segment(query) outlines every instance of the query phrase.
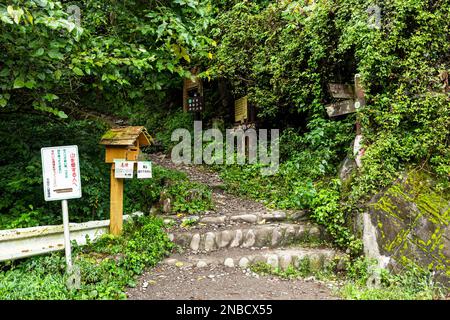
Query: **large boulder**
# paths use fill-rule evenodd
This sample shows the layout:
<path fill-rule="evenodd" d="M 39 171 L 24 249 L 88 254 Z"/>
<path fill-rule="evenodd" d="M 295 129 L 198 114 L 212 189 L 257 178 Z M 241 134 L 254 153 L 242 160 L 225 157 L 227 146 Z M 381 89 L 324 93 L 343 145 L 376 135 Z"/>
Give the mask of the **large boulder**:
<path fill-rule="evenodd" d="M 371 252 L 388 262 L 388 267 L 395 272 L 400 270 L 407 265 L 413 265 L 436 272 L 436 280 L 450 287 L 450 195 L 438 191 L 435 187 L 435 183 L 425 172 L 410 172 L 386 190 L 376 195 L 369 204 L 367 219 L 364 223 L 365 235 L 364 239 L 366 250 Z M 377 245 L 373 250 L 373 241 L 369 239 L 375 239 Z"/>

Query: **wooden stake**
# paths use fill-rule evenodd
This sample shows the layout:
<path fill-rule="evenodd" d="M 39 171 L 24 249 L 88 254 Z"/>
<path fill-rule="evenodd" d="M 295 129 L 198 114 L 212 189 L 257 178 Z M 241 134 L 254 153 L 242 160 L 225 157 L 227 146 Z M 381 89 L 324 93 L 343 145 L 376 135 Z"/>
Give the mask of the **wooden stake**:
<path fill-rule="evenodd" d="M 112 164 L 111 169 L 111 176 L 110 181 L 111 179 L 110 200 L 110 233 L 113 235 L 119 235 L 122 233 L 123 219 L 123 190 L 124 188 L 123 183 L 123 179 L 115 179 L 115 164 Z"/>

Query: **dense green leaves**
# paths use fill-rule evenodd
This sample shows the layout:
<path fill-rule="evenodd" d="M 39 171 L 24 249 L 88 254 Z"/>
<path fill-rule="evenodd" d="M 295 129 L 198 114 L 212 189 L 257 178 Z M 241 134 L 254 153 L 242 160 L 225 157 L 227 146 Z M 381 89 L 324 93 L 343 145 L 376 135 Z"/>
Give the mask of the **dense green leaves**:
<path fill-rule="evenodd" d="M 80 104 L 86 104 L 91 108 L 102 110 L 109 109 L 113 106 L 116 110 L 140 102 L 147 93 L 169 87 L 178 82 L 180 78 L 190 75 L 189 64 L 210 56 L 210 48 L 214 42 L 206 36 L 205 32 L 211 23 L 212 7 L 209 1 L 180 1 L 167 3 L 132 1 L 125 2 L 90 0 L 62 3 L 55 1 L 34 1 L 15 0 L 0 6 L 0 47 L 2 51 L 0 58 L 0 88 L 2 92 L 0 107 L 29 109 L 33 105 L 35 109 L 60 115 L 52 109 L 71 109 Z M 43 104 L 43 96 L 50 93 L 64 96 L 64 105 Z M 80 26 L 68 10 L 73 2 L 80 10 Z M 92 106 L 92 99 L 97 101 L 98 106 Z"/>
<path fill-rule="evenodd" d="M 235 98 L 249 94 L 249 101 L 258 108 L 259 118 L 277 128 L 294 127 L 285 131 L 282 137 L 281 150 L 282 162 L 279 173 L 270 179 L 259 177 L 257 168 L 227 168 L 223 175 L 235 189 L 278 206 L 311 209 L 313 218 L 326 226 L 341 244 L 349 244 L 350 235 L 345 226 L 347 214 L 364 206 L 364 202 L 383 187 L 389 185 L 409 166 L 424 166 L 435 175 L 442 190 L 448 193 L 450 181 L 449 159 L 450 125 L 450 99 L 443 91 L 440 73 L 450 69 L 450 52 L 449 23 L 450 4 L 447 0 L 425 1 L 392 0 L 379 2 L 360 0 L 280 1 L 275 2 L 255 1 L 228 1 L 226 10 L 219 14 L 215 31 L 218 42 L 214 62 L 208 73 L 230 80 Z M 329 82 L 352 83 L 355 73 L 361 73 L 366 94 L 367 106 L 358 113 L 364 136 L 365 154 L 363 158 L 363 167 L 349 186 L 336 187 L 331 181 L 336 176 L 338 165 L 350 152 L 351 141 L 355 138 L 354 116 L 329 121 L 324 107 L 333 100 L 326 87 Z M 380 28 L 375 27 L 368 11 L 376 5 L 380 7 L 381 15 Z"/>

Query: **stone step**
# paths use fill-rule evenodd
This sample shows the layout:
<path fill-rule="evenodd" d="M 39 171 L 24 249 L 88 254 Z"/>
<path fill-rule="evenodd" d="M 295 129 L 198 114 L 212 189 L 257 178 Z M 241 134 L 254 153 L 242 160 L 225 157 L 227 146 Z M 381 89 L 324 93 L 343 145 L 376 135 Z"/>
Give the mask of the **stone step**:
<path fill-rule="evenodd" d="M 267 249 L 256 249 L 256 250 L 236 248 L 207 254 L 196 254 L 186 255 L 176 254 L 162 261 L 163 264 L 174 265 L 181 267 L 194 267 L 198 268 L 209 267 L 224 265 L 228 267 L 236 267 L 245 268 L 260 263 L 264 263 L 269 265 L 273 268 L 278 268 L 285 271 L 290 265 L 297 268 L 301 265 L 305 268 L 305 262 L 309 271 L 318 271 L 334 262 L 337 269 L 343 269 L 345 264 L 346 258 L 345 254 L 333 249 L 323 248 L 297 248 Z"/>
<path fill-rule="evenodd" d="M 281 223 L 279 224 L 255 225 L 243 225 L 223 230 L 212 231 L 202 230 L 194 230 L 186 232 L 181 231 L 179 232 L 169 233 L 169 238 L 175 243 L 181 247 L 195 252 L 202 251 L 208 252 L 228 248 L 257 248 L 268 247 L 273 248 L 301 242 L 318 242 L 326 239 L 323 229 L 311 224 L 299 224 Z"/>
<path fill-rule="evenodd" d="M 215 225 L 219 226 L 222 225 L 230 225 L 243 223 L 256 224 L 264 224 L 276 222 L 298 222 L 307 221 L 308 217 L 306 211 L 296 211 L 292 212 L 286 211 L 271 211 L 267 212 L 258 212 L 250 213 L 244 212 L 231 215 L 212 214 L 205 216 L 194 215 L 186 216 L 181 218 L 175 215 L 160 215 L 159 217 L 163 219 L 167 224 L 174 223 L 179 225 L 188 220 L 194 224 Z"/>

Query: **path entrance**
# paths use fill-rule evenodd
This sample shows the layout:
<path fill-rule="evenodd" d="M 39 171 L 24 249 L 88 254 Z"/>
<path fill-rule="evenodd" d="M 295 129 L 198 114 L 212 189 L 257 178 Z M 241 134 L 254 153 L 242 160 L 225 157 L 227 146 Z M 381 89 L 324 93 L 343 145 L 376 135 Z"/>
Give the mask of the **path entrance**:
<path fill-rule="evenodd" d="M 161 154 L 155 154 L 150 156 L 154 164 L 164 167 L 185 172 L 190 180 L 209 185 L 213 191 L 214 211 L 198 216 L 198 223 L 186 229 L 179 227 L 171 229 L 169 236 L 179 247 L 179 251 L 163 261 L 156 267 L 142 275 L 135 288 L 130 288 L 127 293 L 129 299 L 190 299 L 194 300 L 217 299 L 268 299 L 303 299 L 308 300 L 339 299 L 332 291 L 333 284 L 316 280 L 312 277 L 301 279 L 285 279 L 275 276 L 262 276 L 250 271 L 250 265 L 257 263 L 264 263 L 283 269 L 308 261 L 311 270 L 323 268 L 329 262 L 338 260 L 344 255 L 331 247 L 316 244 L 327 238 L 322 229 L 308 221 L 303 212 L 270 211 L 258 202 L 237 197 L 223 190 L 223 183 L 216 173 L 208 171 L 198 166 L 176 165 L 167 157 Z M 164 216 L 166 220 L 177 220 L 177 216 Z"/>

